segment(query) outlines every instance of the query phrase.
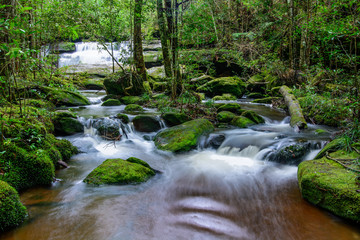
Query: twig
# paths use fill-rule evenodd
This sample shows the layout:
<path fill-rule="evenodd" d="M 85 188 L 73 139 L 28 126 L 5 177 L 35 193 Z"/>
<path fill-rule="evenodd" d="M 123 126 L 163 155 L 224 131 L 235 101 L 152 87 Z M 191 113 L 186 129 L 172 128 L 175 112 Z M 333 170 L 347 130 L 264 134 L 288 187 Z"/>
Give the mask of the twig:
<path fill-rule="evenodd" d="M 360 160 L 358 159 L 336 159 L 329 156 L 328 152 L 326 152 L 326 157 L 329 159 L 334 161 L 338 163 L 344 167 L 350 170 L 355 172 L 360 173 L 360 171 L 347 166 L 341 162 L 339 161 L 344 160 Z"/>

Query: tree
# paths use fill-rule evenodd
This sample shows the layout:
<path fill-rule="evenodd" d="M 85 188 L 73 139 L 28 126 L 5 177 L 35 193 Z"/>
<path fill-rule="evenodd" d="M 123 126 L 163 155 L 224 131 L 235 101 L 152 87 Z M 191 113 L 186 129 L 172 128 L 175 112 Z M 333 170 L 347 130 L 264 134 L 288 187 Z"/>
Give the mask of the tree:
<path fill-rule="evenodd" d="M 137 73 L 142 77 L 143 81 L 147 81 L 147 74 L 143 55 L 142 38 L 141 28 L 142 14 L 142 10 L 143 0 L 135 0 L 134 13 L 134 31 L 133 36 L 134 42 L 134 62 L 136 70 Z"/>

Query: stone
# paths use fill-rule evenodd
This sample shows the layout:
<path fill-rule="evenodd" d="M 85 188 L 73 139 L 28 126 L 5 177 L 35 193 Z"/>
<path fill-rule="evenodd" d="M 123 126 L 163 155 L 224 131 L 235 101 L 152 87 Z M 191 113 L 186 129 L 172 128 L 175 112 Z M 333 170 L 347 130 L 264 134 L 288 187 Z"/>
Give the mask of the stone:
<path fill-rule="evenodd" d="M 53 121 L 55 134 L 61 136 L 71 135 L 76 133 L 80 133 L 84 131 L 84 127 L 78 120 L 74 114 L 70 112 L 56 112 L 52 120 Z"/>
<path fill-rule="evenodd" d="M 158 119 L 156 117 L 147 115 L 139 115 L 135 117 L 132 122 L 136 131 L 143 132 L 155 132 L 161 129 L 160 123 Z"/>
<path fill-rule="evenodd" d="M 117 99 L 109 99 L 105 101 L 104 101 L 101 106 L 118 106 L 123 104 Z"/>
<path fill-rule="evenodd" d="M 245 117 L 241 116 L 237 116 L 235 117 L 234 117 L 232 121 L 230 123 L 231 125 L 241 128 L 246 128 L 252 125 L 255 125 L 255 123 L 249 119 Z"/>
<path fill-rule="evenodd" d="M 255 123 L 258 124 L 265 123 L 265 120 L 259 115 L 253 111 L 249 110 L 248 110 L 244 112 L 240 115 L 249 119 Z"/>
<path fill-rule="evenodd" d="M 158 133 L 155 137 L 154 141 L 157 148 L 161 150 L 175 152 L 184 152 L 193 149 L 197 146 L 200 136 L 207 134 L 213 131 L 214 127 L 210 121 L 206 119 L 197 119 L 195 120 L 189 121 L 182 124 L 164 130 Z"/>
<path fill-rule="evenodd" d="M 197 88 L 198 93 L 199 92 L 204 92 L 207 96 L 212 97 L 226 93 L 231 94 L 238 98 L 242 97 L 245 92 L 245 83 L 240 79 L 236 77 L 224 77 L 222 78 L 218 78 L 206 83 L 203 85 Z"/>
<path fill-rule="evenodd" d="M 228 111 L 222 111 L 218 113 L 216 117 L 218 121 L 224 123 L 228 123 L 232 121 L 236 115 L 236 114 L 233 113 Z"/>
<path fill-rule="evenodd" d="M 240 104 L 236 103 L 225 103 L 227 104 L 222 104 L 218 107 L 217 111 L 219 112 L 223 111 L 227 111 L 232 112 L 236 114 L 240 114 L 244 112 L 246 110 L 242 110 Z"/>
<path fill-rule="evenodd" d="M 187 115 L 183 113 L 163 113 L 161 117 L 163 118 L 167 126 L 168 126 L 172 127 L 183 123 L 191 120 L 191 118 Z"/>
<path fill-rule="evenodd" d="M 130 104 L 126 106 L 124 110 L 128 112 L 143 112 L 144 110 L 140 105 L 134 104 Z"/>
<path fill-rule="evenodd" d="M 143 161 L 135 161 L 132 157 L 129 162 L 122 159 L 109 159 L 105 160 L 102 164 L 93 170 L 84 180 L 85 183 L 97 185 L 108 184 L 117 184 L 121 185 L 128 184 L 138 184 L 147 181 L 151 177 L 155 175 L 155 171 L 145 165 Z"/>
<path fill-rule="evenodd" d="M 283 164 L 293 165 L 297 165 L 302 161 L 304 156 L 310 151 L 310 145 L 308 144 L 293 144 L 291 145 L 282 147 L 274 152 L 269 154 L 268 159 L 270 161 L 277 162 Z"/>

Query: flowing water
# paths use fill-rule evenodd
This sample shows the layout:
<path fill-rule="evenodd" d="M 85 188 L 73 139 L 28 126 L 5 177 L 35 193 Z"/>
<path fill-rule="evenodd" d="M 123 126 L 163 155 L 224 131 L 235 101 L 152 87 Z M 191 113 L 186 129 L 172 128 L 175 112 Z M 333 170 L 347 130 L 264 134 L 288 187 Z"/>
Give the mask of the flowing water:
<path fill-rule="evenodd" d="M 21 194 L 21 199 L 29 211 L 29 220 L 18 228 L 2 236 L 1 239 L 53 240 L 72 239 L 102 240 L 133 239 L 145 240 L 152 239 L 323 239 L 360 239 L 359 228 L 311 205 L 301 198 L 297 183 L 297 167 L 267 161 L 266 156 L 280 147 L 300 140 L 310 142 L 312 147 L 305 158 L 312 159 L 324 141 L 313 134 L 314 126 L 300 134 L 296 133 L 288 126 L 286 115 L 267 106 L 242 103 L 244 108 L 252 109 L 261 113 L 266 118 L 266 123 L 247 129 L 232 129 L 218 130 L 202 140 L 198 148 L 188 153 L 175 155 L 157 150 L 152 141 L 144 141 L 144 134 L 132 130 L 132 126 L 123 124 L 122 132 L 127 135 L 119 142 L 105 141 L 96 135 L 92 125 L 100 118 L 109 121 L 115 121 L 111 116 L 122 111 L 125 106 L 109 107 L 101 107 L 99 101 L 104 92 L 86 92 L 93 105 L 77 109 L 84 126 L 84 133 L 66 137 L 83 152 L 70 159 L 69 168 L 57 171 L 58 181 L 48 188 L 35 188 Z M 138 185 L 112 186 L 90 186 L 82 182 L 88 173 L 108 158 L 127 158 L 133 156 L 146 160 L 153 168 L 163 172 L 146 182 Z M 217 150 L 210 148 L 208 142 L 211 137 L 219 134 L 225 136 L 225 140 Z M 148 109 L 151 115 L 157 113 Z"/>
<path fill-rule="evenodd" d="M 21 194 L 21 199 L 29 211 L 29 220 L 18 228 L 0 236 L 3 240 L 61 240 L 65 239 L 84 240 L 121 240 L 226 239 L 293 239 L 297 240 L 310 239 L 360 239 L 360 228 L 311 205 L 301 198 L 297 183 L 297 167 L 267 161 L 268 157 L 278 149 L 296 142 L 307 142 L 310 147 L 305 159 L 312 159 L 324 143 L 328 136 L 321 138 L 313 134 L 316 127 L 311 125 L 308 130 L 299 134 L 289 127 L 288 118 L 284 113 L 274 110 L 269 106 L 241 102 L 243 108 L 254 110 L 266 119 L 266 123 L 246 129 L 220 129 L 206 137 L 202 138 L 197 149 L 183 154 L 173 154 L 157 150 L 153 142 L 145 139 L 151 139 L 156 133 L 146 134 L 134 131 L 132 125 L 124 124 L 112 117 L 123 110 L 125 106 L 107 107 L 100 106 L 104 92 L 89 91 L 85 92 L 92 105 L 76 109 L 84 126 L 84 133 L 66 137 L 82 152 L 72 157 L 69 163 L 69 168 L 57 171 L 57 181 L 49 188 L 41 187 L 29 190 Z M 108 158 L 126 158 L 137 157 L 144 160 L 161 172 L 147 182 L 138 185 L 110 186 L 90 186 L 82 182 L 90 172 Z M 96 43 L 76 43 L 76 53 L 60 55 L 60 66 L 81 64 L 90 65 L 111 65 L 111 58 L 103 51 L 99 53 Z M 97 136 L 93 126 L 101 121 L 108 123 L 116 122 L 120 124 L 123 137 L 119 142 L 106 141 Z M 219 135 L 223 136 L 224 140 L 218 149 L 212 149 L 211 139 Z M 115 48 L 115 55 L 120 59 L 122 50 L 128 46 L 124 43 Z M 156 115 L 156 110 L 147 109 L 146 113 Z M 131 120 L 135 115 L 129 115 Z"/>

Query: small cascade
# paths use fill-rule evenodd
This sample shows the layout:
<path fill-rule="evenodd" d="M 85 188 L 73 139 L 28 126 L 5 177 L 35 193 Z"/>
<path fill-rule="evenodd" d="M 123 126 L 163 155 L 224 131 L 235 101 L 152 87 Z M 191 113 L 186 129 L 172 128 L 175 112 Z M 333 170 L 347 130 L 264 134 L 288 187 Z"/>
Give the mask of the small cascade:
<path fill-rule="evenodd" d="M 76 51 L 73 53 L 66 53 L 60 54 L 59 67 L 82 64 L 99 65 L 112 65 L 112 59 L 109 53 L 105 50 L 103 46 L 95 42 L 81 42 L 76 44 Z M 120 43 L 113 43 L 113 47 L 114 57 L 117 59 L 121 59 L 124 61 L 130 56 L 129 51 L 129 47 L 127 42 L 122 42 Z M 111 44 L 106 42 L 106 46 L 109 51 L 111 51 Z"/>

